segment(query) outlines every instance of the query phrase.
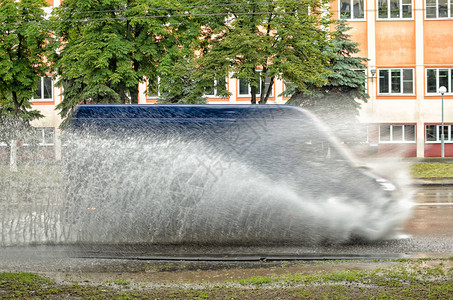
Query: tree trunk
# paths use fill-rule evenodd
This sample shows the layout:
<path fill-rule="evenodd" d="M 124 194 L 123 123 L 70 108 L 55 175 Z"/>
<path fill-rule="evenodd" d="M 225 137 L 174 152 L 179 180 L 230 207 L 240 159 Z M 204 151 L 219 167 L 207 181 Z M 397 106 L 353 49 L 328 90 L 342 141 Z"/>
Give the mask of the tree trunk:
<path fill-rule="evenodd" d="M 16 172 L 18 171 L 17 164 L 17 149 L 18 151 L 17 144 L 17 140 L 13 139 L 10 144 L 10 171 L 12 172 Z"/>
<path fill-rule="evenodd" d="M 270 95 L 271 94 L 274 82 L 274 78 L 273 76 L 270 80 L 269 86 L 267 90 L 265 91 L 262 91 L 262 95 L 265 92 L 265 93 L 264 97 L 260 98 L 259 104 L 266 104 Z M 265 86 L 265 78 L 262 82 L 262 86 Z M 262 90 L 264 90 L 263 88 Z"/>
<path fill-rule="evenodd" d="M 137 87 L 133 89 L 131 87 L 130 91 L 131 103 L 134 104 L 138 104 L 139 102 L 139 88 L 137 84 Z"/>
<path fill-rule="evenodd" d="M 254 86 L 250 86 L 251 90 L 251 104 L 257 104 L 256 95 L 256 87 Z"/>

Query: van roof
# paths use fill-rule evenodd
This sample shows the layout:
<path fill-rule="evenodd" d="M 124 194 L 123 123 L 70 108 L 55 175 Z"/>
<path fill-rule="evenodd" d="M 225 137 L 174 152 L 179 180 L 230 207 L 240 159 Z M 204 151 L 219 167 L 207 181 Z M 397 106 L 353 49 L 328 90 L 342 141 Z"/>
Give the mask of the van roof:
<path fill-rule="evenodd" d="M 217 104 L 195 105 L 166 105 L 144 104 L 120 105 L 99 105 L 96 104 L 92 105 L 81 105 L 77 107 L 71 119 L 155 119 L 254 119 L 258 118 L 275 119 L 306 119 L 308 113 L 304 110 L 293 106 L 285 105 L 245 105 Z"/>

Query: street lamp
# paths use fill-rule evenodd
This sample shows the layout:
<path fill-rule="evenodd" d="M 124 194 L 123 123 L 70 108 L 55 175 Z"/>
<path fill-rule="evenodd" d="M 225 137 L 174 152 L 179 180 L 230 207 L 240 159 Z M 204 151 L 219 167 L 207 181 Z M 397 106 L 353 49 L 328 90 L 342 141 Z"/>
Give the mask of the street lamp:
<path fill-rule="evenodd" d="M 441 135 L 441 157 L 445 157 L 445 150 L 444 143 L 445 139 L 444 134 L 444 95 L 447 91 L 446 87 L 445 86 L 441 86 L 439 89 L 439 93 L 441 94 L 442 98 L 442 116 Z"/>

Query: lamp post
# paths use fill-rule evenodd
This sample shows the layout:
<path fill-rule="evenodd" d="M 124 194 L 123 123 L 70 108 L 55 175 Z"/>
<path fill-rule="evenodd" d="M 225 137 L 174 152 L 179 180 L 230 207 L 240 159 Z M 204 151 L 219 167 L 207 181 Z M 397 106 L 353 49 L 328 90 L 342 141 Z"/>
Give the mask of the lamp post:
<path fill-rule="evenodd" d="M 441 135 L 441 157 L 445 157 L 445 147 L 444 143 L 445 139 L 444 132 L 444 95 L 447 91 L 446 87 L 445 86 L 441 86 L 439 89 L 439 93 L 441 94 L 442 98 L 442 106 L 441 110 L 442 116 Z"/>

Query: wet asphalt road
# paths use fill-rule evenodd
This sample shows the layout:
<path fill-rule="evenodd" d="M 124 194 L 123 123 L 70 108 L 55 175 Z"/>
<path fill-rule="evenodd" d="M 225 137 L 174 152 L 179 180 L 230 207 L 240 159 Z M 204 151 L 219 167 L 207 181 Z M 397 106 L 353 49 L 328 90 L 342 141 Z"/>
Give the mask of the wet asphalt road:
<path fill-rule="evenodd" d="M 407 225 L 405 229 L 407 233 L 412 235 L 416 238 L 429 238 L 434 239 L 453 238 L 453 185 L 444 186 L 434 185 L 419 187 L 419 188 L 416 194 L 416 207 L 415 212 L 411 220 Z M 453 245 L 451 245 L 451 249 L 453 249 Z"/>
<path fill-rule="evenodd" d="M 404 258 L 424 257 L 443 258 L 453 257 L 453 185 L 424 185 L 418 187 L 415 198 L 416 202 L 413 216 L 403 230 L 404 237 L 370 243 L 359 242 L 343 245 L 308 247 L 301 245 L 251 245 L 231 246 L 169 245 L 165 246 L 145 245 L 48 245 L 44 246 L 40 245 L 24 247 L 0 247 L 0 270 L 14 270 L 33 271 L 40 270 L 44 267 L 49 270 L 86 270 L 92 268 L 99 270 L 115 266 L 120 262 L 123 267 L 128 268 L 138 264 L 159 261 L 179 261 L 183 260 L 195 262 L 202 261 L 240 263 L 268 261 L 294 260 L 351 259 Z"/>

